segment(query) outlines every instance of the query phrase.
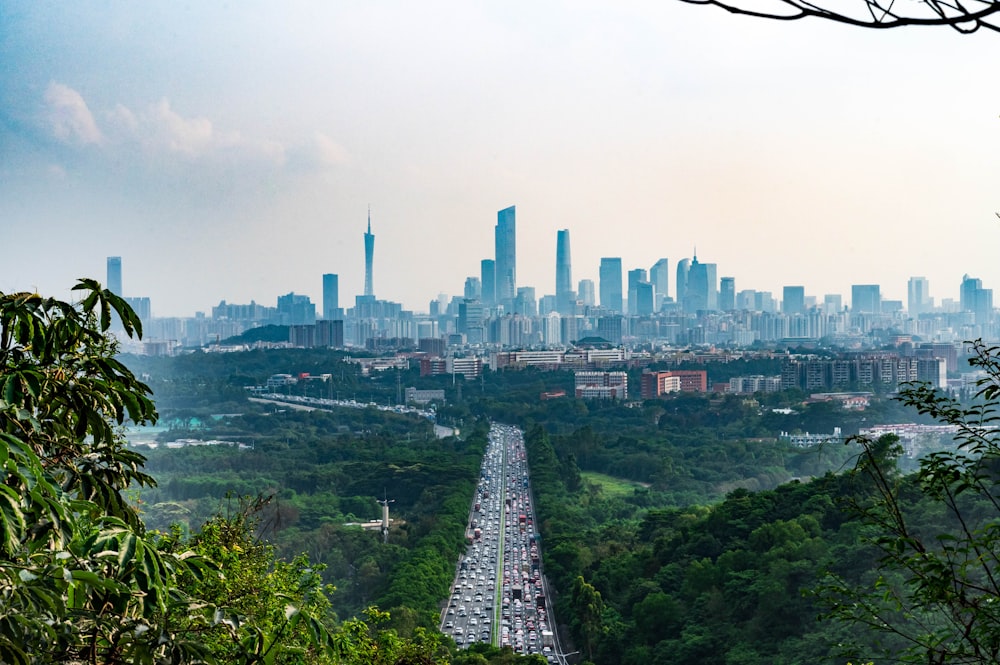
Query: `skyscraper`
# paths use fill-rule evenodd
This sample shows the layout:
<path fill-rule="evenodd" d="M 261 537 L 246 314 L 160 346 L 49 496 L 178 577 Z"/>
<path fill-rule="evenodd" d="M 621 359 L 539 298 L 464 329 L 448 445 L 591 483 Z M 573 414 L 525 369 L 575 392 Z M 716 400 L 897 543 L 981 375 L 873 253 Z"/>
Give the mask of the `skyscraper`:
<path fill-rule="evenodd" d="M 805 313 L 805 294 L 803 286 L 783 286 L 782 313 L 788 316 Z"/>
<path fill-rule="evenodd" d="M 736 300 L 735 281 L 734 277 L 720 277 L 719 304 L 719 309 L 723 311 L 731 311 L 736 309 Z"/>
<path fill-rule="evenodd" d="M 496 305 L 496 264 L 494 260 L 490 259 L 483 259 L 481 262 L 481 274 L 482 302 L 488 306 Z"/>
<path fill-rule="evenodd" d="M 964 274 L 960 290 L 960 305 L 962 312 L 973 312 L 976 325 L 985 325 L 990 323 L 992 319 L 993 302 L 992 289 L 983 289 L 981 279 L 970 277 Z"/>
<path fill-rule="evenodd" d="M 712 311 L 718 308 L 717 266 L 713 263 L 700 263 L 694 255 L 686 276 L 687 280 L 684 299 L 682 303 L 685 311 L 689 312 L 706 311 Z"/>
<path fill-rule="evenodd" d="M 525 317 L 535 317 L 538 313 L 538 307 L 534 287 L 518 287 L 515 299 L 514 313 L 519 314 Z"/>
<path fill-rule="evenodd" d="M 495 229 L 495 271 L 496 299 L 498 303 L 510 306 L 516 295 L 516 243 L 515 206 L 511 206 L 498 212 L 498 220 Z"/>
<path fill-rule="evenodd" d="M 464 299 L 471 300 L 481 301 L 482 291 L 479 277 L 471 276 L 466 278 L 464 289 Z"/>
<path fill-rule="evenodd" d="M 121 256 L 112 256 L 107 258 L 107 289 L 119 296 L 122 296 L 122 277 Z"/>
<path fill-rule="evenodd" d="M 364 235 L 365 249 L 365 279 L 364 296 L 374 296 L 373 283 L 373 270 L 374 236 L 371 232 L 370 209 L 369 207 L 368 218 L 368 224 L 367 231 Z"/>
<path fill-rule="evenodd" d="M 280 325 L 313 325 L 316 321 L 315 306 L 306 295 L 301 295 L 291 292 L 283 296 L 279 296 L 277 300 L 277 315 Z"/>
<path fill-rule="evenodd" d="M 579 281 L 577 294 L 578 299 L 587 307 L 592 307 L 596 305 L 595 290 L 595 285 L 592 279 L 584 279 Z"/>
<path fill-rule="evenodd" d="M 572 286 L 570 242 L 569 230 L 564 229 L 557 232 L 556 264 L 556 289 L 557 311 L 562 315 L 572 314 L 575 297 Z"/>
<path fill-rule="evenodd" d="M 637 269 L 629 270 L 627 274 L 627 305 L 629 314 L 638 314 L 638 301 L 637 292 L 639 285 L 643 283 L 648 284 L 646 269 Z"/>
<path fill-rule="evenodd" d="M 618 257 L 606 257 L 601 259 L 599 274 L 600 306 L 616 313 L 623 313 L 622 272 L 622 259 Z"/>
<path fill-rule="evenodd" d="M 676 303 L 683 305 L 687 295 L 688 275 L 690 268 L 691 260 L 684 258 L 677 263 L 676 273 Z"/>
<path fill-rule="evenodd" d="M 852 295 L 851 308 L 854 313 L 881 313 L 881 298 L 879 285 L 852 285 Z"/>
<path fill-rule="evenodd" d="M 652 284 L 655 290 L 655 307 L 658 311 L 668 296 L 669 276 L 668 260 L 665 258 L 661 258 L 650 268 L 649 275 L 649 280 Z"/>
<path fill-rule="evenodd" d="M 650 282 L 644 280 L 636 283 L 634 291 L 634 296 L 630 297 L 629 304 L 630 314 L 641 316 L 648 316 L 653 314 L 654 310 L 654 294 L 655 290 L 653 286 Z"/>
<path fill-rule="evenodd" d="M 337 274 L 324 274 L 322 278 L 323 302 L 323 318 L 327 320 L 333 320 L 342 318 L 339 311 L 339 278 Z"/>
<path fill-rule="evenodd" d="M 929 295 L 929 284 L 927 278 L 920 276 L 914 276 L 909 279 L 908 284 L 908 310 L 910 317 L 916 318 L 921 314 L 928 311 L 933 307 Z"/>

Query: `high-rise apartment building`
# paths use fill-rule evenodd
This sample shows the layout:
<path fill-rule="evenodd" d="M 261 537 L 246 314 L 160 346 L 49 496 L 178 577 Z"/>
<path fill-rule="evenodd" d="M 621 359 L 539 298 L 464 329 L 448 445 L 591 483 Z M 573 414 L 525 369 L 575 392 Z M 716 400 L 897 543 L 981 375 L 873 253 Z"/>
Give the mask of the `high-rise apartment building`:
<path fill-rule="evenodd" d="M 122 297 L 122 269 L 120 256 L 111 256 L 107 258 L 107 279 L 106 288 L 117 295 Z"/>
<path fill-rule="evenodd" d="M 599 274 L 600 306 L 616 313 L 623 313 L 623 298 L 622 259 L 618 257 L 605 257 L 601 259 Z"/>
<path fill-rule="evenodd" d="M 371 231 L 370 209 L 369 208 L 367 232 L 364 234 L 365 254 L 365 273 L 364 296 L 374 296 L 373 283 L 373 263 L 374 243 L 375 239 Z"/>
<path fill-rule="evenodd" d="M 881 298 L 879 285 L 852 285 L 852 295 L 851 308 L 854 313 L 881 313 Z"/>
<path fill-rule="evenodd" d="M 650 268 L 649 275 L 649 280 L 652 284 L 654 288 L 655 309 L 659 310 L 668 296 L 669 276 L 668 260 L 665 258 L 661 258 Z"/>
<path fill-rule="evenodd" d="M 926 277 L 920 276 L 913 276 L 908 281 L 908 294 L 907 309 L 910 317 L 917 318 L 921 314 L 928 312 L 933 308 L 933 303 L 929 295 L 929 283 Z"/>
<path fill-rule="evenodd" d="M 805 291 L 803 286 L 783 286 L 782 309 L 782 313 L 788 316 L 805 314 Z"/>
<path fill-rule="evenodd" d="M 735 279 L 729 276 L 720 278 L 719 301 L 719 309 L 723 311 L 731 311 L 736 309 L 736 302 Z"/>
<path fill-rule="evenodd" d="M 498 219 L 495 229 L 495 271 L 496 299 L 498 303 L 510 306 L 516 295 L 516 240 L 515 205 L 498 211 Z"/>
<path fill-rule="evenodd" d="M 576 297 L 572 287 L 570 240 L 569 230 L 564 229 L 557 232 L 556 264 L 556 291 L 557 311 L 563 315 L 568 315 L 573 313 Z"/>
<path fill-rule="evenodd" d="M 322 279 L 323 305 L 323 318 L 328 320 L 341 319 L 342 315 L 339 308 L 339 278 L 337 274 L 323 274 Z"/>
<path fill-rule="evenodd" d="M 485 305 L 491 306 L 496 304 L 496 264 L 494 260 L 490 259 L 483 259 L 481 262 L 481 276 L 482 300 Z"/>

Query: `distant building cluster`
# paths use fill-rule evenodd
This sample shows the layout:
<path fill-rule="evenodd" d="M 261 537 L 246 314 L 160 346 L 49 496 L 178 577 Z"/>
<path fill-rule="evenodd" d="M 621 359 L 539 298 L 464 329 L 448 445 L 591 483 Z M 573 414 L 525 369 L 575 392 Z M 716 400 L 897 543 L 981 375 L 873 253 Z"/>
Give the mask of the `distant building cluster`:
<path fill-rule="evenodd" d="M 998 340 L 998 323 L 991 290 L 969 274 L 961 278 L 959 299 L 932 299 L 927 278 L 916 276 L 907 281 L 907 302 L 885 299 L 879 284 L 852 284 L 848 307 L 840 294 L 810 295 L 802 285 L 785 285 L 780 292 L 737 288 L 737 278 L 720 274 L 718 266 L 694 256 L 673 262 L 661 257 L 649 267 L 627 267 L 622 257 L 602 257 L 597 268 L 598 280 L 574 280 L 569 228 L 556 231 L 553 292 L 549 295 L 517 282 L 516 208 L 512 205 L 497 212 L 492 256 L 478 260 L 478 274 L 468 276 L 457 295 L 440 294 L 423 314 L 408 310 L 398 303 L 376 297 L 375 242 L 370 209 L 364 236 L 364 288 L 351 307 L 341 307 L 339 274 L 322 274 L 322 304 L 318 307 L 308 296 L 291 292 L 277 298 L 276 305 L 219 303 L 209 314 L 183 318 L 156 318 L 148 297 L 125 297 L 143 319 L 147 354 L 173 353 L 179 347 L 203 347 L 266 325 L 288 326 L 288 346 L 322 348 L 364 348 L 379 352 L 438 344 L 441 348 L 425 352 L 443 356 L 477 356 L 496 367 L 517 366 L 575 367 L 596 364 L 593 359 L 583 360 L 571 349 L 587 338 L 599 338 L 619 353 L 647 347 L 678 347 L 755 348 L 830 345 L 861 350 L 885 346 L 890 335 L 904 335 L 921 341 L 950 345 L 969 339 Z M 840 385 L 840 369 L 809 366 L 795 382 L 804 386 Z M 122 257 L 107 257 L 107 288 L 123 296 Z M 900 375 L 913 372 L 900 366 Z"/>

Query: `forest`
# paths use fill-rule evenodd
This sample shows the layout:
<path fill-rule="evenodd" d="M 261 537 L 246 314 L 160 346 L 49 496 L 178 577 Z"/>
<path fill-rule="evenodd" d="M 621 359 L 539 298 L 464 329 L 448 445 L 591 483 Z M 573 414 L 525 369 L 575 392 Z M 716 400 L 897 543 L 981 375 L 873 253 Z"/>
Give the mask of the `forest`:
<path fill-rule="evenodd" d="M 84 280 L 77 305 L 25 293 L 0 297 L 3 376 L 0 440 L 6 482 L 0 488 L 0 661 L 16 663 L 81 662 L 135 663 L 188 662 L 500 663 L 532 661 L 488 646 L 459 650 L 435 626 L 453 574 L 491 418 L 524 427 L 546 575 L 551 582 L 561 637 L 583 663 L 764 663 L 871 662 L 988 663 L 1000 658 L 1000 622 L 991 604 L 1000 593 L 995 571 L 1000 545 L 996 405 L 1000 392 L 1000 350 L 976 343 L 967 361 L 983 376 L 975 398 L 963 404 L 924 385 L 907 386 L 897 395 L 876 395 L 865 411 L 847 411 L 793 392 L 750 396 L 679 394 L 649 401 L 603 402 L 540 398 L 568 384 L 567 372 L 490 371 L 474 382 L 397 369 L 369 376 L 343 353 L 291 350 L 151 358 L 119 355 L 109 329 L 114 311 L 130 335 L 142 325 L 121 298 Z M 367 407 L 303 410 L 282 399 L 251 400 L 270 375 L 328 376 L 284 387 L 288 395 L 350 395 L 362 402 L 390 403 L 404 385 L 446 390 L 435 417 L 459 433 L 439 439 L 428 418 Z M 920 459 L 910 459 L 892 434 L 873 440 L 851 436 L 867 423 L 940 422 L 954 426 L 955 442 Z M 783 432 L 832 432 L 836 427 L 849 436 L 804 449 L 787 443 Z M 377 517 L 380 500 L 392 502 L 388 540 L 355 524 Z"/>
<path fill-rule="evenodd" d="M 875 396 L 866 411 L 851 411 L 792 392 L 748 396 L 689 394 L 626 403 L 539 399 L 540 393 L 572 385 L 569 373 L 532 370 L 489 372 L 473 382 L 454 377 L 420 377 L 415 368 L 365 376 L 340 353 L 297 350 L 129 359 L 128 364 L 149 381 L 170 427 L 160 438 L 220 438 L 254 445 L 249 451 L 223 446 L 148 451 L 148 468 L 162 483 L 142 496 L 150 523 L 198 522 L 229 493 L 265 491 L 275 497 L 263 520 L 266 536 L 283 558 L 302 552 L 326 566 L 322 580 L 338 588 L 331 601 L 339 616 L 354 616 L 371 603 L 389 611 L 391 627 L 408 636 L 418 627 L 430 629 L 454 567 L 488 418 L 525 427 L 547 574 L 557 593 L 557 615 L 563 632 L 585 660 L 595 663 L 810 663 L 900 659 L 913 641 L 838 617 L 835 597 L 880 581 L 883 556 L 868 509 L 875 504 L 860 465 L 867 451 L 864 442 L 849 439 L 801 449 L 782 442 L 782 432 L 830 433 L 838 426 L 848 438 L 870 423 L 941 421 L 895 395 Z M 290 394 L 356 396 L 363 401 L 392 402 L 400 385 L 444 389 L 448 399 L 436 408 L 438 421 L 459 427 L 463 436 L 435 439 L 426 420 L 367 409 L 303 412 L 245 401 L 246 388 L 276 373 L 330 374 L 330 384 L 291 386 Z M 933 497 L 920 494 L 919 460 L 888 453 L 878 461 L 898 477 L 898 491 L 929 532 L 946 532 L 951 525 Z M 350 521 L 375 518 L 381 496 L 394 498 L 393 515 L 403 521 L 383 546 L 376 533 L 343 526 Z M 747 371 L 727 365 L 722 373 Z"/>

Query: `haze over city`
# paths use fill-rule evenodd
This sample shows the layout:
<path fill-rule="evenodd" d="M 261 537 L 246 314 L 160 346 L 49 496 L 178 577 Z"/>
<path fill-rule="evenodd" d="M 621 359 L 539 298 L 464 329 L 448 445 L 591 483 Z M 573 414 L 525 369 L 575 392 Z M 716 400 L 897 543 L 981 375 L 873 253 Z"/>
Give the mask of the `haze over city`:
<path fill-rule="evenodd" d="M 225 301 L 270 303 L 289 290 L 320 300 L 322 273 L 338 273 L 342 303 L 364 292 L 364 243 L 369 205 L 376 237 L 374 293 L 420 312 L 440 293 L 461 294 L 465 277 L 479 275 L 480 259 L 493 258 L 497 210 L 517 205 L 517 284 L 554 294 L 557 230 L 572 232 L 573 279 L 597 279 L 601 256 L 621 256 L 625 270 L 691 257 L 694 251 L 744 288 L 780 292 L 783 285 L 802 284 L 810 295 L 849 293 L 852 284 L 881 283 L 883 297 L 905 301 L 908 276 L 927 276 L 934 299 L 957 298 L 963 273 L 1000 286 L 996 184 L 1000 103 L 989 37 L 943 31 L 848 31 L 819 22 L 771 23 L 672 2 L 511 4 L 407 3 L 369 4 L 254 3 L 231 7 L 13 1 L 0 8 L 0 229 L 0 291 L 31 289 L 62 296 L 78 276 L 104 278 L 106 256 L 123 257 L 125 294 L 150 297 L 155 316 L 183 316 Z"/>

